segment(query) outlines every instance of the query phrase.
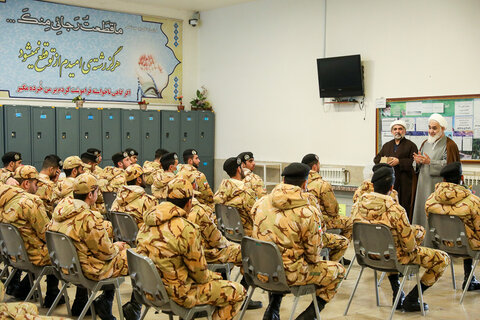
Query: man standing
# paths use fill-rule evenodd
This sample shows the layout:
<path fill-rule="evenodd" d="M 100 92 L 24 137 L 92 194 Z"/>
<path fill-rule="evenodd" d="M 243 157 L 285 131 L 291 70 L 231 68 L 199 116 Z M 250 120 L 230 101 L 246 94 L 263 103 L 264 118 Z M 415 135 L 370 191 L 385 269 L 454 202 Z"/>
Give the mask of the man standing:
<path fill-rule="evenodd" d="M 0 184 L 4 184 L 10 178 L 14 176 L 14 171 L 15 173 L 16 168 L 22 165 L 22 158 L 20 153 L 18 152 L 7 152 L 2 156 L 2 160 L 4 167 L 0 169 Z"/>
<path fill-rule="evenodd" d="M 438 114 L 432 114 L 429 119 L 428 130 L 428 139 L 423 142 L 418 153 L 414 153 L 414 160 L 413 165 L 415 170 L 418 174 L 418 182 L 416 186 L 415 198 L 412 222 L 415 224 L 421 225 L 428 231 L 428 223 L 425 212 L 425 203 L 430 194 L 434 192 L 435 185 L 443 180 L 439 173 L 445 165 L 453 162 L 460 161 L 460 157 L 458 148 L 454 141 L 445 136 L 445 130 L 447 126 L 447 122 L 444 117 Z M 427 233 L 424 244 L 428 247 L 431 243 L 430 234 Z"/>
<path fill-rule="evenodd" d="M 394 188 L 398 193 L 399 203 L 406 211 L 409 217 L 411 214 L 412 190 L 413 169 L 412 167 L 413 159 L 413 154 L 418 152 L 417 146 L 411 141 L 405 138 L 406 130 L 406 123 L 402 120 L 396 120 L 389 126 L 394 139 L 386 143 L 385 144 L 373 160 L 376 165 L 381 162 L 386 163 L 393 167 L 395 172 L 395 183 Z"/>
<path fill-rule="evenodd" d="M 255 162 L 254 157 L 252 152 L 243 152 L 237 156 L 242 160 L 242 167 L 245 176 L 244 180 L 246 187 L 252 189 L 256 194 L 257 199 L 259 199 L 266 194 L 266 189 L 265 191 L 263 180 L 257 174 L 253 173 L 255 166 Z"/>

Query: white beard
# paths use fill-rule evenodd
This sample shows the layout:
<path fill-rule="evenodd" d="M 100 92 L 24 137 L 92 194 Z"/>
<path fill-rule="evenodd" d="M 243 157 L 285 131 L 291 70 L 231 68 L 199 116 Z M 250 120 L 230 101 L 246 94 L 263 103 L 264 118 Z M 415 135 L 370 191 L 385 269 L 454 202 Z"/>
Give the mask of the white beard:
<path fill-rule="evenodd" d="M 435 143 L 440 137 L 441 139 L 442 133 L 440 130 L 435 136 L 431 136 L 429 135 L 427 139 L 427 142 L 431 144 Z"/>

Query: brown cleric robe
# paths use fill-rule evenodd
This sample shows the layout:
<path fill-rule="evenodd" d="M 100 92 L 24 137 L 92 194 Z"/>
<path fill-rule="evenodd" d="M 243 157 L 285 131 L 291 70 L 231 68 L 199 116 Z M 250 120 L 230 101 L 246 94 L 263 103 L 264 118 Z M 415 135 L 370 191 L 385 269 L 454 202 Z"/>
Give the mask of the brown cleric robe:
<path fill-rule="evenodd" d="M 411 217 L 411 213 L 412 207 L 411 208 L 412 196 L 412 182 L 414 171 L 412 166 L 413 160 L 413 153 L 417 153 L 418 150 L 416 145 L 411 141 L 403 137 L 400 141 L 396 150 L 394 148 L 396 143 L 394 139 L 386 143 L 374 159 L 374 163 L 378 164 L 382 157 L 394 157 L 399 159 L 399 164 L 394 167 L 395 173 L 395 181 L 394 188 L 398 193 L 399 203 L 406 211 L 409 217 Z"/>

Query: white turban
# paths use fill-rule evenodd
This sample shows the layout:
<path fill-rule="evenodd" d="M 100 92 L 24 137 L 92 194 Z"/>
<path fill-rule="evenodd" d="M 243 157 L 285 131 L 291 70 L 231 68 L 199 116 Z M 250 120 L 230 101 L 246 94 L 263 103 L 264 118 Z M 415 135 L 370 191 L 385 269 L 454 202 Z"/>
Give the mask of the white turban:
<path fill-rule="evenodd" d="M 443 116 L 437 113 L 433 113 L 429 118 L 429 122 L 433 120 L 434 121 L 438 122 L 440 126 L 444 128 L 445 130 L 447 127 L 447 122 Z"/>
<path fill-rule="evenodd" d="M 390 124 L 390 130 L 392 130 L 393 126 L 398 125 L 400 125 L 404 127 L 406 131 L 407 127 L 406 122 L 404 120 L 398 119 L 394 121 Z"/>

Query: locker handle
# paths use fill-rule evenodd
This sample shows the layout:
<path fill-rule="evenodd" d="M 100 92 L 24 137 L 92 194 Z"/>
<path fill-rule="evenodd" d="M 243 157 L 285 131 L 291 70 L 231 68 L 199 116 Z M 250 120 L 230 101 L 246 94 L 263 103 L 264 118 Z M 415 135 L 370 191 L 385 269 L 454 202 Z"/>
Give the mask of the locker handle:
<path fill-rule="evenodd" d="M 205 134 L 204 136 L 204 132 L 201 132 L 201 136 L 199 137 L 204 138 Z"/>
<path fill-rule="evenodd" d="M 166 132 L 166 138 L 169 138 L 169 132 Z"/>
<path fill-rule="evenodd" d="M 186 133 L 188 132 L 184 132 L 184 137 L 186 138 L 188 134 Z"/>
<path fill-rule="evenodd" d="M 146 134 L 146 137 L 144 138 L 149 139 L 150 137 L 150 135 L 148 131 Z"/>
<path fill-rule="evenodd" d="M 41 132 L 37 132 L 37 139 L 41 139 L 42 137 L 41 138 L 42 133 Z"/>
<path fill-rule="evenodd" d="M 66 132 L 62 132 L 62 139 L 66 139 Z"/>
<path fill-rule="evenodd" d="M 11 136 L 12 138 L 16 138 L 16 132 L 14 131 L 12 131 Z"/>
<path fill-rule="evenodd" d="M 105 138 L 108 139 L 110 138 L 110 133 L 108 132 L 105 133 Z"/>
<path fill-rule="evenodd" d="M 89 136 L 88 132 L 85 132 L 85 139 L 88 139 L 88 134 Z"/>
<path fill-rule="evenodd" d="M 188 140 L 186 139 L 188 134 L 186 133 L 188 132 L 184 132 L 184 135 L 183 142 L 186 142 Z"/>
<path fill-rule="evenodd" d="M 126 138 L 129 139 L 130 139 L 130 132 L 126 132 Z"/>

